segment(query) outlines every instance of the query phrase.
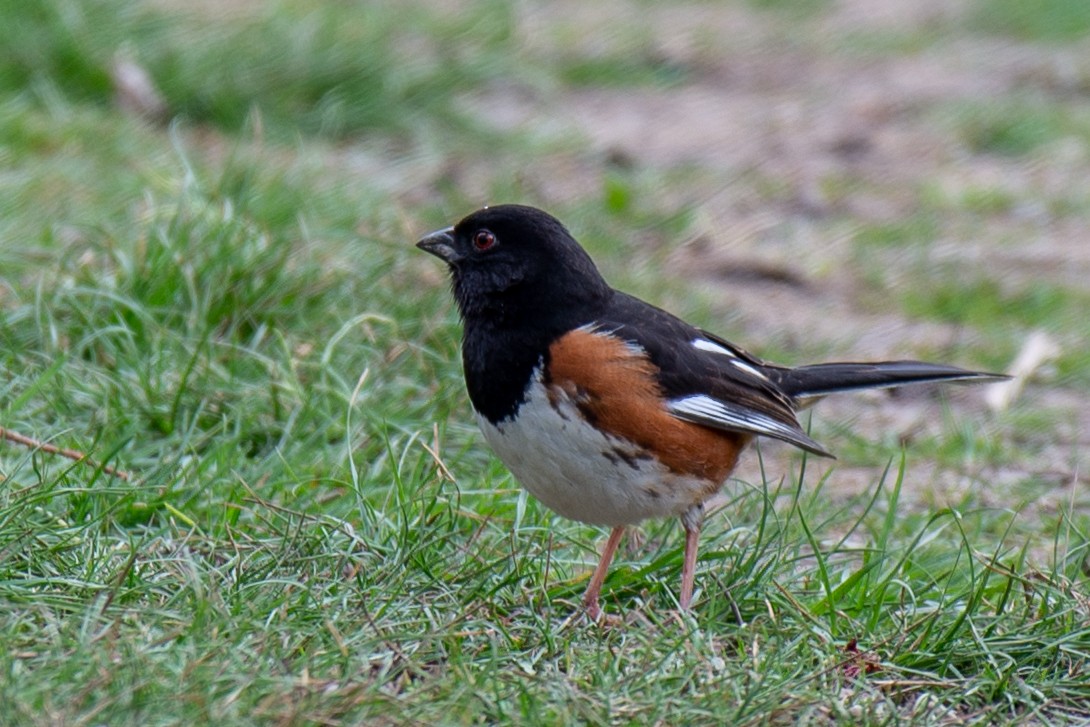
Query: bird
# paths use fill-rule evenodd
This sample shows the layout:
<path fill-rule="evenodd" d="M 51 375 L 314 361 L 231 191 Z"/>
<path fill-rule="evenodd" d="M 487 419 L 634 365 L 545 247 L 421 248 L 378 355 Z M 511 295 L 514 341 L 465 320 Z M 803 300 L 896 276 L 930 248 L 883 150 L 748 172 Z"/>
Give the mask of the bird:
<path fill-rule="evenodd" d="M 426 234 L 415 246 L 445 261 L 462 325 L 461 356 L 468 396 L 484 438 L 520 484 L 547 507 L 564 518 L 611 528 L 581 601 L 593 621 L 603 617 L 599 595 L 625 529 L 649 518 L 679 517 L 685 534 L 678 607 L 683 613 L 691 609 L 700 536 L 706 502 L 719 491 L 736 466 L 743 451 L 757 436 L 779 440 L 818 456 L 833 457 L 799 425 L 798 410 L 827 394 L 935 382 L 987 382 L 1005 377 L 946 365 L 912 361 L 822 363 L 791 368 L 766 362 L 730 342 L 608 284 L 587 252 L 557 218 L 532 206 L 505 204 L 477 209 L 452 226 Z"/>

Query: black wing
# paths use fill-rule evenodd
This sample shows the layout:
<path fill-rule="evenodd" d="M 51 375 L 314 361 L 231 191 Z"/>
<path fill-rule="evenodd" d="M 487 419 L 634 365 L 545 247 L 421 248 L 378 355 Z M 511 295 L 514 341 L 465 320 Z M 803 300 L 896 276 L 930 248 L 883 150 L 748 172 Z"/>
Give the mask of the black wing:
<path fill-rule="evenodd" d="M 640 346 L 658 370 L 658 379 L 671 413 L 680 419 L 717 429 L 745 432 L 779 439 L 819 455 L 831 456 L 829 452 L 805 433 L 797 422 L 795 401 L 763 371 L 765 363 L 727 342 L 690 325 L 665 311 L 618 291 L 596 321 L 596 328 L 603 333 L 610 333 Z"/>

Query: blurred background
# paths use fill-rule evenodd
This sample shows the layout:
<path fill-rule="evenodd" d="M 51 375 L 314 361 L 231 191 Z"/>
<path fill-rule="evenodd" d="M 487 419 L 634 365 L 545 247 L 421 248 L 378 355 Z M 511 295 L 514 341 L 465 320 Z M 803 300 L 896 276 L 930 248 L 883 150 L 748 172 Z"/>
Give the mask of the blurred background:
<path fill-rule="evenodd" d="M 130 484 L 28 447 L 0 442 L 0 597 L 34 607 L 1 611 L 5 633 L 25 628 L 4 700 L 31 715 L 50 698 L 83 716 L 88 693 L 47 690 L 102 677 L 119 710 L 132 692 L 102 674 L 149 680 L 148 694 L 171 695 L 182 663 L 190 696 L 210 694 L 220 716 L 259 702 L 273 714 L 292 714 L 281 666 L 323 644 L 312 672 L 368 674 L 372 629 L 351 607 L 323 621 L 305 608 L 289 628 L 267 616 L 303 590 L 324 608 L 382 600 L 399 583 L 398 628 L 422 629 L 449 616 L 459 633 L 492 634 L 460 625 L 469 615 L 575 598 L 598 531 L 559 521 L 523 498 L 474 430 L 458 366 L 458 324 L 439 264 L 411 247 L 416 238 L 485 204 L 521 201 L 556 214 L 589 249 L 611 282 L 785 365 L 826 359 L 923 358 L 1003 372 L 1021 357 L 1019 389 L 996 399 L 979 388 L 849 397 L 823 403 L 813 433 L 841 457 L 823 492 L 856 514 L 890 458 L 903 451 L 910 466 L 896 522 L 903 538 L 945 504 L 980 513 L 983 539 L 1013 537 L 1024 556 L 1085 576 L 1085 543 L 1056 548 L 1058 535 L 1090 531 L 1087 465 L 1090 419 L 1090 4 L 1085 0 L 888 0 L 500 1 L 0 0 L 0 426 L 127 470 Z M 384 661 L 382 679 L 422 680 L 460 648 L 441 640 L 421 646 L 422 660 Z M 138 659 L 101 654 L 81 623 L 119 628 Z M 432 579 L 424 564 L 464 563 L 467 542 L 489 566 Z M 762 451 L 773 482 L 798 463 L 796 452 L 773 445 Z M 252 666 L 266 680 L 258 695 L 230 696 Z M 165 649 L 176 631 L 199 644 L 189 656 Z M 303 680 L 313 699 L 359 697 Z M 224 552 L 245 552 L 246 568 L 220 569 Z M 752 484 L 765 476 L 754 456 L 738 474 Z M 300 527 L 309 518 L 342 518 L 357 530 L 328 525 Z M 449 717 L 424 698 L 416 715 Z M 785 650 L 785 665 L 819 663 Z M 954 682 L 950 694 L 984 694 Z"/>
<path fill-rule="evenodd" d="M 92 270 L 96 240 L 153 218 L 188 183 L 233 206 L 259 232 L 293 239 L 279 249 L 286 260 L 314 255 L 338 266 L 337 247 L 356 238 L 377 270 L 402 266 L 434 285 L 441 273 L 390 250 L 483 204 L 514 201 L 539 205 L 560 216 L 593 251 L 613 281 L 788 364 L 819 357 L 934 357 L 997 370 L 1008 368 L 1034 330 L 1044 330 L 1047 390 L 1033 394 L 1043 462 L 1071 464 L 1070 449 L 1087 430 L 1090 183 L 1090 6 L 1080 0 L 913 2 L 902 0 L 738 0 L 727 2 L 277 2 L 3 2 L 0 36 L 0 137 L 5 172 L 0 182 L 0 259 L 7 281 L 0 302 L 39 284 L 44 261 L 68 261 Z M 872 422 L 908 431 L 919 422 Z"/>

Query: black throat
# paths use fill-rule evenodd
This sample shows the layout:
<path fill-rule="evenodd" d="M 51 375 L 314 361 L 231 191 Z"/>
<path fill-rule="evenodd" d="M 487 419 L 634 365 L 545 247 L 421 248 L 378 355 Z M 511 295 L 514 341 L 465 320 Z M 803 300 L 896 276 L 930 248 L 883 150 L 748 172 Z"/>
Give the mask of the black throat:
<path fill-rule="evenodd" d="M 491 311 L 463 317 L 464 326 L 462 350 L 464 373 L 470 399 L 476 412 L 495 425 L 514 416 L 525 399 L 535 370 L 548 362 L 549 346 L 567 332 L 594 321 L 605 306 L 612 292 L 607 286 L 604 290 L 579 301 L 541 300 L 529 305 L 529 300 L 494 300 L 495 307 Z"/>

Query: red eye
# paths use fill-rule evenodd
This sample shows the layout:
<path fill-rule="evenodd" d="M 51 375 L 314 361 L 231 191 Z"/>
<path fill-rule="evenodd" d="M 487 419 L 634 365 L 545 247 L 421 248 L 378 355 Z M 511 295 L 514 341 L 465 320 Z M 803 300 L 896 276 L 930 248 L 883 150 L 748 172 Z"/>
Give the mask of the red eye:
<path fill-rule="evenodd" d="M 489 249 L 494 246 L 496 239 L 493 233 L 485 229 L 477 231 L 474 235 L 473 240 L 474 247 L 479 251 L 484 251 Z"/>

